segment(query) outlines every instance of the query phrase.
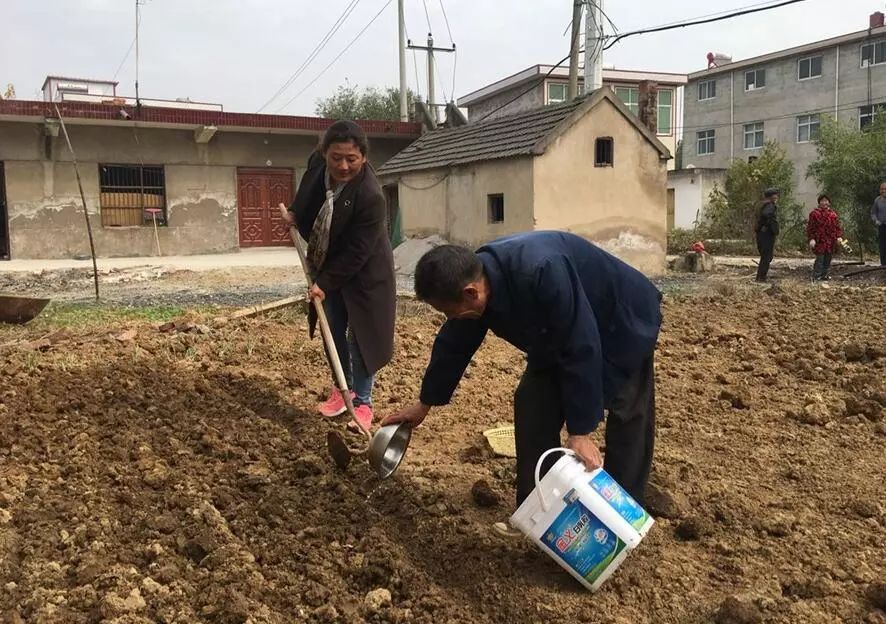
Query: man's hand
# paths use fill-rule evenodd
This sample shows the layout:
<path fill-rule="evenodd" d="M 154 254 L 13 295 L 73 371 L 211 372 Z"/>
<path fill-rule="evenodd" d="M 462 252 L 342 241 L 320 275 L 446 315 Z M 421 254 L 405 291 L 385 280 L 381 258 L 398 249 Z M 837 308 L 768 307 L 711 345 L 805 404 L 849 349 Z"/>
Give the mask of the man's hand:
<path fill-rule="evenodd" d="M 809 245 L 810 249 L 814 249 L 816 245 L 816 241 L 814 239 L 810 239 L 812 240 L 809 240 Z"/>
<path fill-rule="evenodd" d="M 281 217 L 285 223 L 289 226 L 294 226 L 295 224 L 294 218 L 292 214 L 288 209 L 283 203 L 279 203 L 278 208 L 280 212 Z"/>
<path fill-rule="evenodd" d="M 566 447 L 573 451 L 580 460 L 582 460 L 588 470 L 593 470 L 603 466 L 603 459 L 599 449 L 589 435 L 569 435 L 566 442 Z"/>
<path fill-rule="evenodd" d="M 308 300 L 310 301 L 317 300 L 321 302 L 325 300 L 326 296 L 324 291 L 315 283 L 309 288 L 308 295 Z"/>
<path fill-rule="evenodd" d="M 419 402 L 412 405 L 384 418 L 380 424 L 383 426 L 400 423 L 407 423 L 413 428 L 419 426 L 423 421 L 432 407 Z"/>

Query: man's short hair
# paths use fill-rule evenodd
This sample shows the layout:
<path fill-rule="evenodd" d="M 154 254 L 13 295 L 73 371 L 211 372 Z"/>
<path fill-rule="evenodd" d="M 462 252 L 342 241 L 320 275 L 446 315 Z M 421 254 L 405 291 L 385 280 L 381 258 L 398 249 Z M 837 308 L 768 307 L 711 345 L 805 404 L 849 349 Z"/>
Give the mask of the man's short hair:
<path fill-rule="evenodd" d="M 441 245 L 423 255 L 417 264 L 414 276 L 414 285 L 416 297 L 421 301 L 455 303 L 462 301 L 464 287 L 482 277 L 483 269 L 481 261 L 474 252 L 464 247 L 453 245 Z"/>
<path fill-rule="evenodd" d="M 764 197 L 769 198 L 771 197 L 779 194 L 779 189 L 772 187 L 773 188 L 769 188 L 764 191 Z"/>

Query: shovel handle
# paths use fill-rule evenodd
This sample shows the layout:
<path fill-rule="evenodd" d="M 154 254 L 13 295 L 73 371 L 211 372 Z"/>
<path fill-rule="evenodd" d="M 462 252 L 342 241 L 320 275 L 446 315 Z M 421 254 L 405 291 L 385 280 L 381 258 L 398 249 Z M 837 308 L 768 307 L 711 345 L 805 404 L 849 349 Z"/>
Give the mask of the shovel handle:
<path fill-rule="evenodd" d="M 342 395 L 348 414 L 367 438 L 371 437 L 370 432 L 364 428 L 356 416 L 351 395 L 335 345 L 322 302 L 314 298 L 311 302 L 314 306 L 317 314 L 323 340 L 325 344 L 337 383 Z M 298 253 L 303 271 L 309 286 L 312 280 L 307 267 L 307 261 L 297 229 L 294 225 L 290 225 L 289 232 Z"/>

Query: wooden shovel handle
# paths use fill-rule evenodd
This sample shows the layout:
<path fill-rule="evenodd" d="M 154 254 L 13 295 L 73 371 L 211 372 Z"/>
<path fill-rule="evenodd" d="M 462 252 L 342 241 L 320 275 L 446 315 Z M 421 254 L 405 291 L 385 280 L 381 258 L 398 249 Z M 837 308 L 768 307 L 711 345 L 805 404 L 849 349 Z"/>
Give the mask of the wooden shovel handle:
<path fill-rule="evenodd" d="M 342 394 L 348 414 L 366 437 L 371 437 L 370 432 L 364 428 L 356 416 L 351 395 L 329 325 L 322 302 L 313 298 L 312 303 L 316 310 L 323 340 L 333 369 L 337 384 Z M 294 225 L 290 225 L 289 232 L 298 253 L 307 282 L 311 285 L 312 279 L 307 267 L 307 261 L 297 229 Z"/>

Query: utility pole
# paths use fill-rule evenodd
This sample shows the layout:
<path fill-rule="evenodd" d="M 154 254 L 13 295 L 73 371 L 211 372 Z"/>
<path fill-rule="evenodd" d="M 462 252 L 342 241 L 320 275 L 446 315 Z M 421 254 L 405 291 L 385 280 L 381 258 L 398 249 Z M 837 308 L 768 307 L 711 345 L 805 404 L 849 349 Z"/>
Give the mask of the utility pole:
<path fill-rule="evenodd" d="M 585 62 L 584 77 L 585 93 L 602 88 L 602 48 L 604 43 L 602 30 L 603 20 L 602 12 L 603 0 L 584 0 L 589 3 L 586 15 Z"/>
<path fill-rule="evenodd" d="M 399 104 L 400 120 L 405 122 L 409 120 L 408 104 L 407 99 L 406 54 L 406 38 L 404 0 L 398 0 L 398 40 L 399 62 Z"/>
<path fill-rule="evenodd" d="M 135 0 L 135 80 L 136 109 L 139 110 L 141 105 L 139 95 L 139 35 L 140 13 L 139 8 L 144 0 Z"/>
<path fill-rule="evenodd" d="M 583 4 L 583 0 L 573 0 L 571 30 L 570 54 L 569 69 L 568 96 L 568 100 L 574 100 L 578 95 L 578 67 L 580 40 L 580 33 Z"/>
<path fill-rule="evenodd" d="M 435 94 L 435 69 L 434 52 L 447 52 L 451 53 L 455 51 L 455 45 L 451 48 L 446 48 L 434 47 L 434 43 L 432 33 L 428 33 L 427 46 L 416 46 L 408 42 L 408 49 L 421 50 L 427 52 L 427 59 L 428 69 L 427 73 L 428 79 L 428 106 L 435 121 L 439 121 L 438 107 L 445 107 L 445 104 L 437 104 Z"/>

